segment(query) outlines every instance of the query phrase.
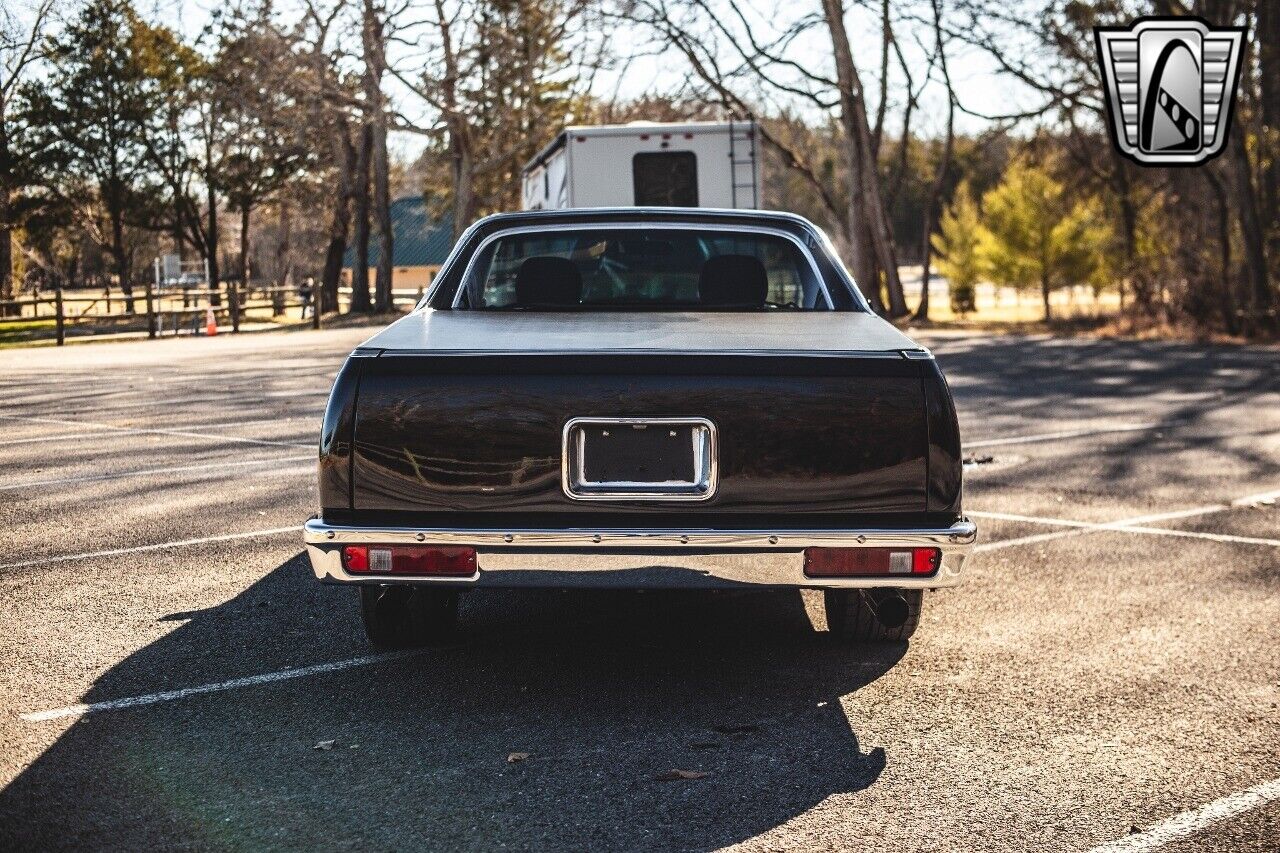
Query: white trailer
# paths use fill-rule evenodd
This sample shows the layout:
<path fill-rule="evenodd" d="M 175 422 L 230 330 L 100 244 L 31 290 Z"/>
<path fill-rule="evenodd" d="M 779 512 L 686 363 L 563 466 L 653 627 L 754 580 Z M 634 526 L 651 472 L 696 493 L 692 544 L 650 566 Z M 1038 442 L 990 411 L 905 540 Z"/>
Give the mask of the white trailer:
<path fill-rule="evenodd" d="M 522 203 L 525 210 L 593 207 L 662 206 L 719 208 L 756 208 L 760 206 L 760 163 L 757 127 L 752 121 L 731 122 L 666 123 L 637 122 L 624 125 L 567 127 L 522 170 Z"/>

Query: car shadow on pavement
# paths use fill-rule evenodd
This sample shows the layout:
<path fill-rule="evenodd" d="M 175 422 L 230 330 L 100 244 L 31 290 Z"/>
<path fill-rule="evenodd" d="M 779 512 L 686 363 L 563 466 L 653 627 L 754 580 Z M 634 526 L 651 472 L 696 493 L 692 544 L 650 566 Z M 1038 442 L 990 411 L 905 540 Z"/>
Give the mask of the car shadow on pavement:
<path fill-rule="evenodd" d="M 840 700 L 880 677 L 901 659 L 907 644 L 865 649 L 841 647 L 812 626 L 798 593 L 672 593 L 520 591 L 467 593 L 457 638 L 412 656 L 337 671 L 83 716 L 0 794 L 0 848 L 11 850 L 100 847 L 459 849 L 531 848 L 708 850 L 757 836 L 836 796 L 874 784 L 889 760 L 883 745 L 862 743 Z M 111 668 L 80 701 L 92 703 L 366 655 L 353 590 L 317 585 L 299 555 L 221 606 L 155 617 L 181 626 Z"/>

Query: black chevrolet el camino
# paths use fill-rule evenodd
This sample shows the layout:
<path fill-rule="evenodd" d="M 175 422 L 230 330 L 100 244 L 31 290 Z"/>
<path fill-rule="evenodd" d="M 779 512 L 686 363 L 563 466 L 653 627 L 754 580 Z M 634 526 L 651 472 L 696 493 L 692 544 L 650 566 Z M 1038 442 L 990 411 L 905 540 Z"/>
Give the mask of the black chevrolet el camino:
<path fill-rule="evenodd" d="M 324 418 L 319 465 L 320 514 L 305 524 L 306 549 L 318 579 L 359 585 L 364 623 L 372 644 L 389 648 L 423 642 L 452 626 L 460 591 L 478 587 L 822 589 L 831 633 L 855 641 L 904 640 L 918 625 L 923 590 L 955 585 L 976 529 L 962 514 L 960 438 L 950 391 L 932 355 L 870 311 L 821 231 L 800 217 L 770 212 L 685 209 L 592 209 L 496 215 L 482 220 L 465 232 L 418 309 L 354 349 L 335 381 Z"/>

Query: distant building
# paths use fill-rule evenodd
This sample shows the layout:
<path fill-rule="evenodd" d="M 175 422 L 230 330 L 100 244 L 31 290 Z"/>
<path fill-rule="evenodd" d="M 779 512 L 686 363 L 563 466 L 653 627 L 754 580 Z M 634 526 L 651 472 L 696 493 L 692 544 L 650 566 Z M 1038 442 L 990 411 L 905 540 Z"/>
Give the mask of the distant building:
<path fill-rule="evenodd" d="M 430 216 L 425 202 L 421 196 L 408 196 L 392 202 L 390 211 L 393 228 L 393 264 L 392 287 L 398 289 L 426 288 L 442 265 L 453 245 L 453 231 L 452 218 L 447 216 L 435 221 Z M 380 255 L 376 231 L 370 234 L 369 247 L 370 286 L 373 287 L 375 271 Z M 348 248 L 343 261 L 343 283 L 349 286 L 355 262 L 355 251 L 353 245 Z"/>

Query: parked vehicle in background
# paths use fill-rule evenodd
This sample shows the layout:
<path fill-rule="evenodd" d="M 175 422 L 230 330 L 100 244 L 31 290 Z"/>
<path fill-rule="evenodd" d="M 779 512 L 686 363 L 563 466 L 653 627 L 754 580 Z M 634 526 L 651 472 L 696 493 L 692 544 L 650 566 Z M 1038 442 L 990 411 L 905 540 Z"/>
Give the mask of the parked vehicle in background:
<path fill-rule="evenodd" d="M 781 213 L 632 208 L 503 214 L 482 219 L 465 233 L 419 308 L 356 348 L 335 380 L 324 421 L 319 466 L 320 513 L 305 524 L 304 537 L 314 573 L 324 582 L 359 585 L 365 629 L 375 646 L 415 644 L 447 630 L 455 617 L 459 592 L 476 587 L 823 589 L 829 629 L 844 640 L 905 640 L 917 628 L 924 590 L 954 585 L 977 528 L 962 515 L 960 437 L 949 389 L 931 354 L 870 311 L 820 231 L 802 218 Z"/>
<path fill-rule="evenodd" d="M 522 169 L 522 207 L 527 210 L 597 207 L 689 207 L 747 209 L 760 207 L 760 163 L 757 127 L 753 121 L 727 122 L 663 123 L 639 122 L 622 125 L 569 127 Z"/>

